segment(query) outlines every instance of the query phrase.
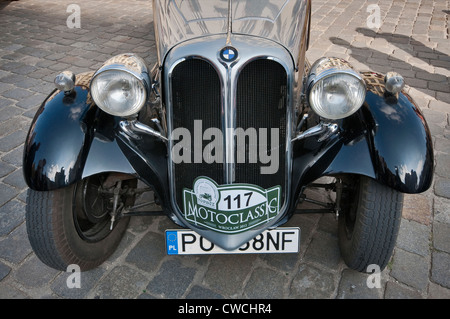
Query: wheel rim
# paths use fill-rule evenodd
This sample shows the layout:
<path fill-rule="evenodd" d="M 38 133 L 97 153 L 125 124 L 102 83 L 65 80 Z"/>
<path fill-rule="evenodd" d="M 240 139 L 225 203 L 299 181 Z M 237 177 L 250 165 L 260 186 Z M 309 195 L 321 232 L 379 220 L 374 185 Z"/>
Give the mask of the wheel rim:
<path fill-rule="evenodd" d="M 111 213 L 113 209 L 113 198 L 114 196 L 112 192 L 105 192 L 102 186 L 106 178 L 104 175 L 96 175 L 84 179 L 76 185 L 74 192 L 72 207 L 74 224 L 77 232 L 81 239 L 87 242 L 93 243 L 98 242 L 106 238 L 114 229 L 118 222 L 116 219 L 111 230 Z M 130 204 L 131 196 L 123 195 L 119 197 L 119 203 Z M 125 181 L 122 184 L 124 190 L 128 185 L 129 181 Z"/>

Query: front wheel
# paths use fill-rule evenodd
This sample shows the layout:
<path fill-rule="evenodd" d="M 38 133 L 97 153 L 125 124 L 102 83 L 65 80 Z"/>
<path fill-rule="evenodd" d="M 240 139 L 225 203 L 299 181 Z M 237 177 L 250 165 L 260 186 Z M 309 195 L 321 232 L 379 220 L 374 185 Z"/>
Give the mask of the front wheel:
<path fill-rule="evenodd" d="M 26 215 L 27 231 L 30 243 L 34 251 L 41 261 L 53 268 L 65 271 L 70 264 L 77 264 L 81 270 L 88 270 L 96 267 L 105 261 L 116 249 L 128 225 L 129 218 L 123 218 L 111 223 L 111 214 L 114 196 L 111 191 L 102 187 L 107 175 L 98 175 L 84 179 L 76 184 L 61 189 L 42 192 L 29 189 L 27 198 Z M 124 182 L 121 194 L 118 201 L 121 205 L 132 205 L 135 197 L 124 195 L 123 190 L 135 186 L 137 180 L 129 180 Z"/>
<path fill-rule="evenodd" d="M 385 268 L 391 257 L 396 241 L 400 224 L 403 204 L 403 194 L 389 187 L 382 185 L 370 178 L 363 176 L 355 176 L 346 176 L 342 178 L 343 188 L 341 203 L 342 210 L 339 219 L 338 231 L 339 235 L 339 245 L 341 252 L 343 258 L 349 268 L 362 272 L 367 271 L 368 265 L 375 265 L 379 266 L 381 271 Z"/>

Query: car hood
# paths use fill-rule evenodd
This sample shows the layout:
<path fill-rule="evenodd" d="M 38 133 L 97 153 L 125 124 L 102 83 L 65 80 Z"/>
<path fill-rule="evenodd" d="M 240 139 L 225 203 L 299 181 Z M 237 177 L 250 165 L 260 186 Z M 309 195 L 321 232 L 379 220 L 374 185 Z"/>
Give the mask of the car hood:
<path fill-rule="evenodd" d="M 310 0 L 153 0 L 153 7 L 156 38 L 158 49 L 158 57 L 161 64 L 169 50 L 179 43 L 196 38 L 220 34 L 224 34 L 224 46 L 230 44 L 232 34 L 241 34 L 265 38 L 272 40 L 288 49 L 295 61 L 301 49 L 300 42 L 304 33 L 308 32 L 305 21 L 308 17 L 307 13 L 310 7 Z"/>

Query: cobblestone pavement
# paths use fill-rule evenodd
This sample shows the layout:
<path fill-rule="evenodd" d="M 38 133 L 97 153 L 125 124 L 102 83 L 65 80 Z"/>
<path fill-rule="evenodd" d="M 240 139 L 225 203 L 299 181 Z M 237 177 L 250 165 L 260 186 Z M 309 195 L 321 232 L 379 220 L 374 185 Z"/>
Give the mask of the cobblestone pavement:
<path fill-rule="evenodd" d="M 21 163 L 23 143 L 32 118 L 38 106 L 52 89 L 54 76 L 60 71 L 70 69 L 77 73 L 95 69 L 112 55 L 130 51 L 140 54 L 152 65 L 155 61 L 151 1 L 21 0 L 19 1 L 0 1 L 0 298 L 330 298 L 450 298 L 450 88 L 449 1 L 413 0 L 406 1 L 313 0 L 312 41 L 308 56 L 311 61 L 324 55 L 347 58 L 357 69 L 384 72 L 395 70 L 403 74 L 410 87 L 409 92 L 421 106 L 432 132 L 436 156 L 435 180 L 431 189 L 422 195 L 406 195 L 399 237 L 392 260 L 382 274 L 382 287 L 369 289 L 366 284 L 367 275 L 349 270 L 340 258 L 337 241 L 337 223 L 332 215 L 313 215 L 297 216 L 288 223 L 302 228 L 301 250 L 299 254 L 275 255 L 205 256 L 176 257 L 164 255 L 163 230 L 174 227 L 166 217 L 134 218 L 117 252 L 97 269 L 81 274 L 81 289 L 69 289 L 66 284 L 69 273 L 52 270 L 41 263 L 33 253 L 26 234 L 25 213 L 26 186 L 22 178 Z M 65 23 L 71 12 L 66 9 L 73 2 L 81 7 L 81 28 L 69 29 Z M 366 22 L 369 16 L 368 5 L 378 3 L 381 10 L 381 28 L 369 29 Z"/>

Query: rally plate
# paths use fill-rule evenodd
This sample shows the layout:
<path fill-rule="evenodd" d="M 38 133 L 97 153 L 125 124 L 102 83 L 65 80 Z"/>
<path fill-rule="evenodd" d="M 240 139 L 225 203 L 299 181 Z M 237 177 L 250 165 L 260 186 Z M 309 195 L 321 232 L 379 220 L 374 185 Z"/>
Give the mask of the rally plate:
<path fill-rule="evenodd" d="M 264 253 L 298 253 L 300 246 L 300 228 L 296 227 L 282 227 L 271 230 L 267 230 L 245 244 L 238 249 L 230 251 L 225 250 L 212 243 L 197 233 L 188 229 L 166 230 L 166 251 L 168 255 L 193 255 L 216 254 L 241 254 Z"/>
<path fill-rule="evenodd" d="M 218 185 L 215 181 L 205 176 L 197 177 L 192 189 L 183 188 L 183 218 L 193 226 L 206 228 L 219 233 L 228 234 L 236 234 L 245 232 L 268 223 L 279 215 L 281 204 L 280 200 L 282 191 L 280 185 L 265 189 L 256 185 L 239 183 L 235 184 Z"/>

